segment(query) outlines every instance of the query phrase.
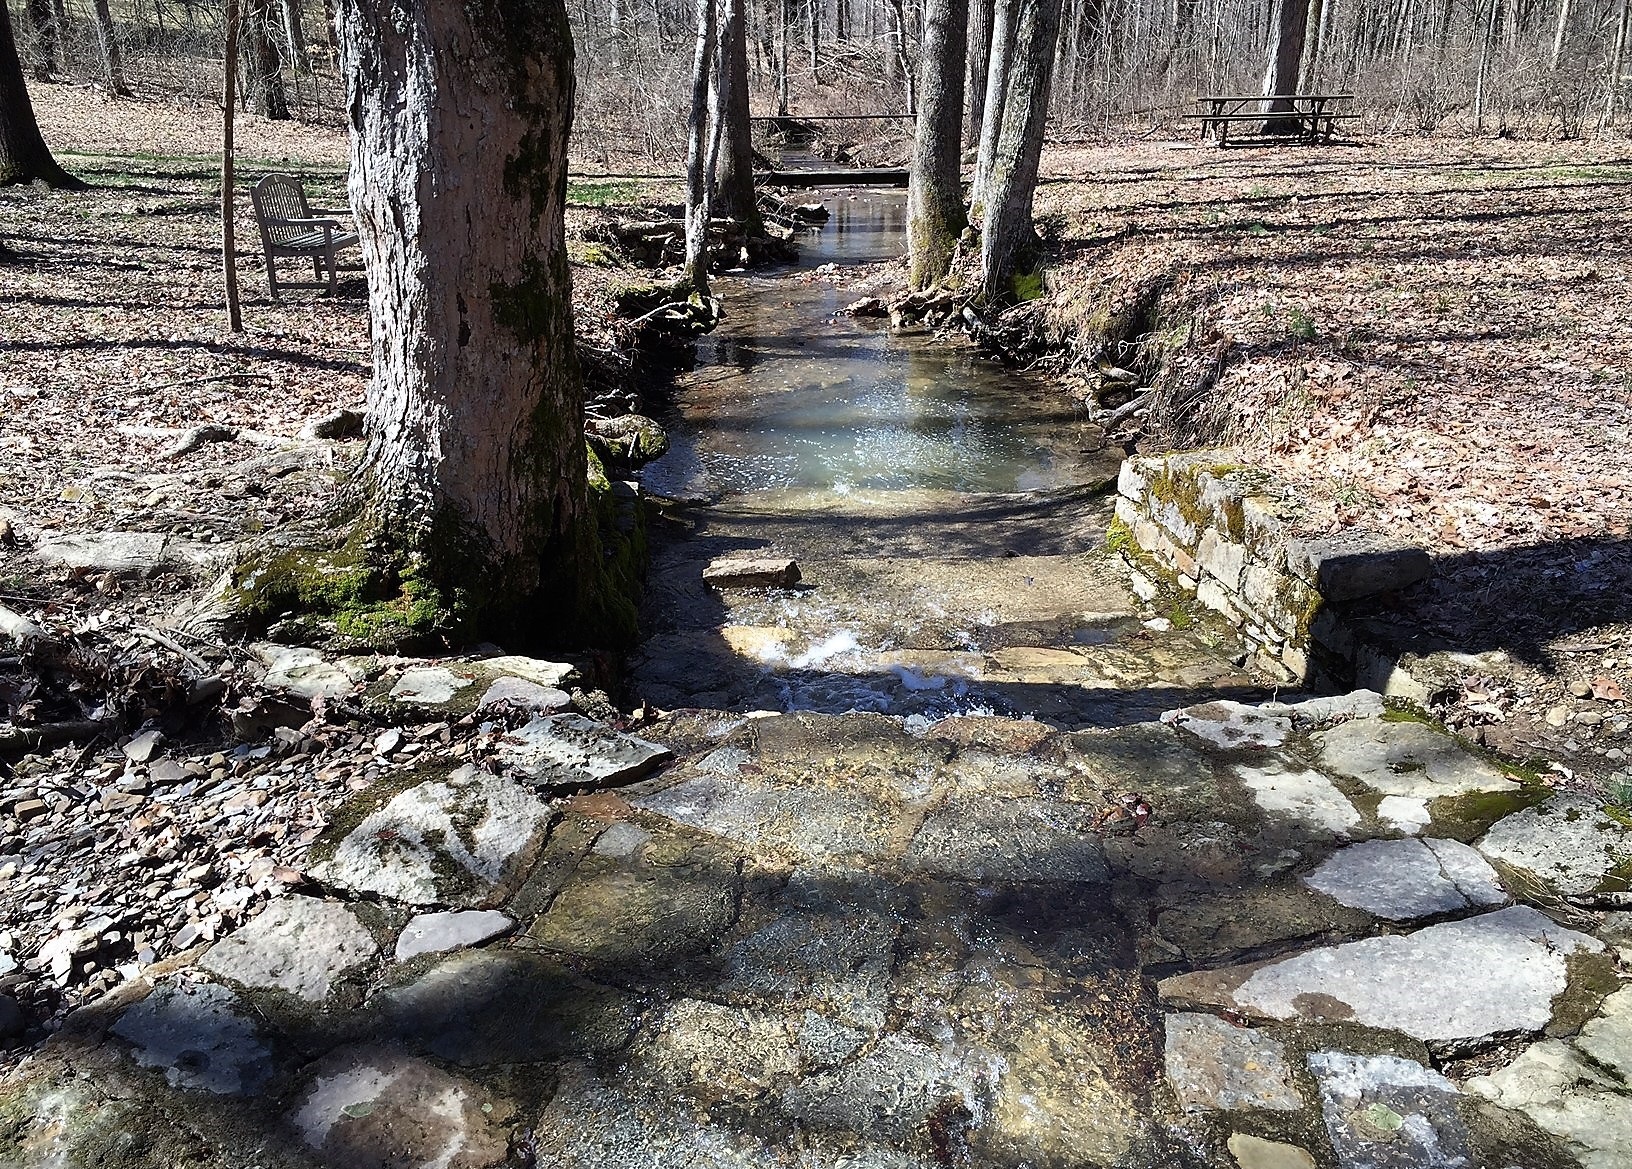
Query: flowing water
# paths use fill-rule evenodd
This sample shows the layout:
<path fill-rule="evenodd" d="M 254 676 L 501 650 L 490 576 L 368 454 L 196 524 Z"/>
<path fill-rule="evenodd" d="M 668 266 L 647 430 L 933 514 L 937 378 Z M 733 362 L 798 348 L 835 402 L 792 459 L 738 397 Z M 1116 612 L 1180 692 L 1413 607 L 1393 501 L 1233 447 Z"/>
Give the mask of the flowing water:
<path fill-rule="evenodd" d="M 1121 455 L 1057 386 L 980 357 L 962 341 L 893 333 L 882 319 L 844 316 L 844 306 L 884 284 L 904 245 L 904 195 L 897 191 L 827 192 L 828 223 L 801 239 L 801 261 L 785 270 L 728 276 L 717 283 L 728 313 L 719 328 L 699 342 L 694 369 L 678 379 L 666 418 L 672 450 L 641 475 L 646 491 L 682 504 L 658 533 L 645 617 L 651 636 L 634 662 L 634 688 L 661 707 L 881 712 L 930 717 L 980 710 L 1045 718 L 1063 726 L 1117 723 L 1150 715 L 1174 698 L 1152 687 L 1214 684 L 1232 668 L 1187 638 L 1164 644 L 1145 623 L 1121 570 L 1103 554 L 1108 494 Z M 717 592 L 701 585 L 702 568 L 720 555 L 796 558 L 805 578 L 798 589 Z"/>

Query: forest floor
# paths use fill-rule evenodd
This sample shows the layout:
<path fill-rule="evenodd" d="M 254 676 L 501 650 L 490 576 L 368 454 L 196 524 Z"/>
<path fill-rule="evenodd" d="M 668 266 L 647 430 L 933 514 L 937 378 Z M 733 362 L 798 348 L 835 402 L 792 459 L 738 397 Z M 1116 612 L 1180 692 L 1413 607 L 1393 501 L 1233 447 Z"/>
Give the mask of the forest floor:
<path fill-rule="evenodd" d="M 1140 447 L 1226 445 L 1294 485 L 1316 530 L 1365 527 L 1418 542 L 1437 556 L 1435 579 L 1370 616 L 1397 650 L 1458 650 L 1470 656 L 1439 714 L 1519 756 L 1544 739 L 1624 767 L 1628 710 L 1620 695 L 1632 692 L 1632 280 L 1632 144 L 1397 139 L 1319 148 L 1229 148 L 1160 142 L 1113 150 L 1077 148 L 1049 152 L 1037 204 L 1042 230 L 1053 246 L 1046 316 L 1063 328 L 1086 326 L 1106 302 L 1151 279 L 1172 281 L 1158 303 L 1157 339 L 1179 361 L 1223 364 L 1214 386 L 1171 427 L 1142 437 Z M 1079 364 L 1078 394 L 1091 393 L 1092 369 Z M 1500 671 L 1487 670 L 1490 650 L 1507 659 Z"/>

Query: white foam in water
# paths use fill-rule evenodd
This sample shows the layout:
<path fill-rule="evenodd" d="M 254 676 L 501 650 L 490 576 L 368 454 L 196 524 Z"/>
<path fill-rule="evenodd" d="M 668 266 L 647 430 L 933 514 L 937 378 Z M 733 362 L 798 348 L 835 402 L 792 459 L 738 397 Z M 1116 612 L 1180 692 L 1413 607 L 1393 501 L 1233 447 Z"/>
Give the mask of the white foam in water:
<path fill-rule="evenodd" d="M 860 650 L 860 643 L 853 631 L 841 630 L 809 648 L 803 653 L 788 660 L 789 665 L 797 669 L 806 669 L 823 665 L 843 654 Z"/>
<path fill-rule="evenodd" d="M 897 677 L 904 688 L 911 691 L 933 691 L 942 690 L 946 687 L 948 680 L 945 676 L 924 674 L 903 665 L 894 665 L 889 668 Z"/>

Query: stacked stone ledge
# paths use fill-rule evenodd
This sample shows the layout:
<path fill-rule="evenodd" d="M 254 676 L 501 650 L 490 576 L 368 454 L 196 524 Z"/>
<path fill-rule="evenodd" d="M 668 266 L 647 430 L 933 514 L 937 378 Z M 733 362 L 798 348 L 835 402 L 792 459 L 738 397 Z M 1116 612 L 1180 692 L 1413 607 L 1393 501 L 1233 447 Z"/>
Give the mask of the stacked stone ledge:
<path fill-rule="evenodd" d="M 1129 458 L 1121 466 L 1112 543 L 1129 556 L 1136 591 L 1149 602 L 1167 587 L 1178 589 L 1235 626 L 1254 649 L 1256 665 L 1289 681 L 1387 689 L 1390 663 L 1381 661 L 1347 629 L 1339 608 L 1344 603 L 1403 588 L 1430 575 L 1432 564 L 1426 551 L 1371 533 L 1349 530 L 1335 535 L 1307 536 L 1298 531 L 1303 511 L 1292 491 L 1263 469 L 1242 465 L 1234 452 L 1214 449 Z"/>

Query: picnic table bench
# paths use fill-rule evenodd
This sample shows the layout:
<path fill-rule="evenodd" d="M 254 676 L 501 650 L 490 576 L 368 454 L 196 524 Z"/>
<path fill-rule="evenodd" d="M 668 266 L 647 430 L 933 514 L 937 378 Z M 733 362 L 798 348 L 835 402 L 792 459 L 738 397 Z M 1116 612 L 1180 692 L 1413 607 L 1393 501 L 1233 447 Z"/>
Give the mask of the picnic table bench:
<path fill-rule="evenodd" d="M 279 299 L 280 285 L 276 270 L 276 257 L 292 257 L 312 260 L 314 281 L 283 281 L 280 286 L 292 288 L 325 289 L 332 296 L 337 288 L 337 252 L 360 242 L 357 233 L 342 231 L 339 219 L 313 215 L 301 183 L 288 175 L 269 174 L 251 189 L 251 200 L 262 240 L 270 291 L 274 300 Z"/>
<path fill-rule="evenodd" d="M 1211 132 L 1220 146 L 1229 145 L 1231 128 L 1256 123 L 1260 129 L 1237 136 L 1237 141 L 1296 141 L 1308 144 L 1331 142 L 1338 122 L 1358 118 L 1357 114 L 1342 109 L 1341 104 L 1353 100 L 1353 94 L 1304 93 L 1300 94 L 1202 95 L 1196 99 L 1203 111 L 1182 116 L 1199 122 L 1201 137 L 1205 138 Z M 1273 123 L 1281 123 L 1275 130 L 1266 128 Z"/>

